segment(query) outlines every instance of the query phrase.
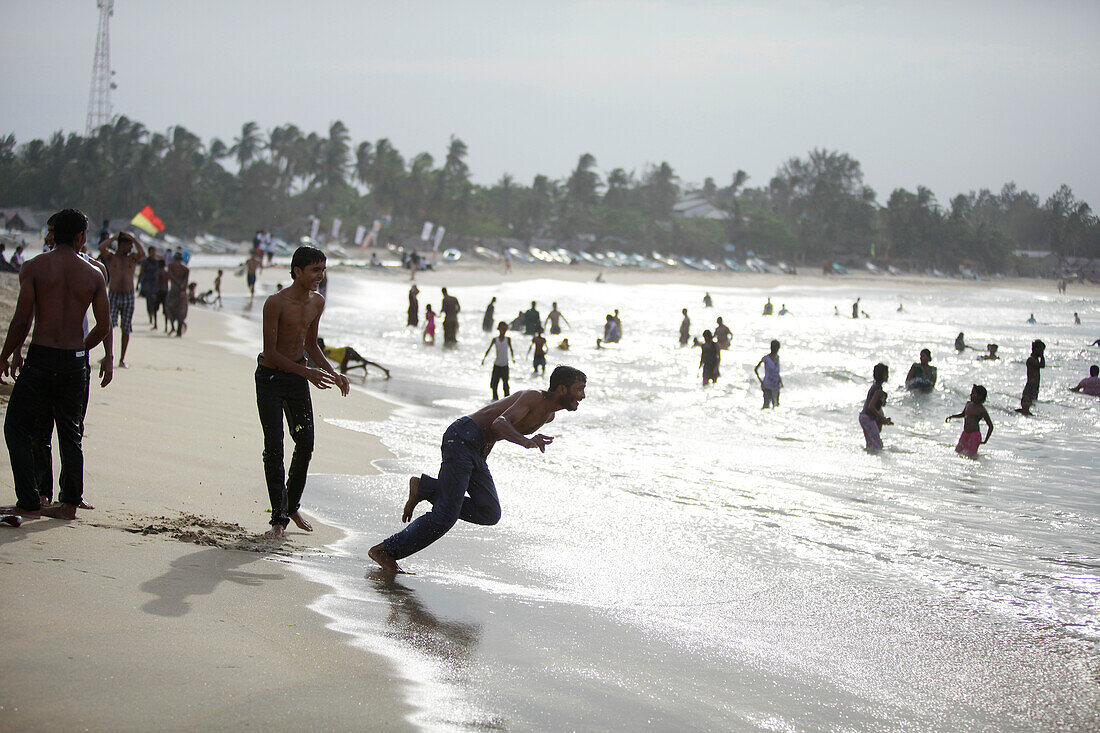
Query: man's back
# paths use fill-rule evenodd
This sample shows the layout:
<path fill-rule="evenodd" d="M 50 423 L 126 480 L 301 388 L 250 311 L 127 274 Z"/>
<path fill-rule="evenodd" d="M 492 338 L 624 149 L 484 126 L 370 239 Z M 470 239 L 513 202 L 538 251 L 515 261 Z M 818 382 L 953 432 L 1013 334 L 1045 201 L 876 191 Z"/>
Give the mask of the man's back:
<path fill-rule="evenodd" d="M 103 277 L 99 270 L 79 256 L 71 248 L 63 246 L 30 260 L 22 270 L 21 283 L 30 284 L 34 293 L 34 328 L 32 343 L 53 348 L 78 350 L 84 347 L 84 317 L 99 287 L 105 287 Z"/>

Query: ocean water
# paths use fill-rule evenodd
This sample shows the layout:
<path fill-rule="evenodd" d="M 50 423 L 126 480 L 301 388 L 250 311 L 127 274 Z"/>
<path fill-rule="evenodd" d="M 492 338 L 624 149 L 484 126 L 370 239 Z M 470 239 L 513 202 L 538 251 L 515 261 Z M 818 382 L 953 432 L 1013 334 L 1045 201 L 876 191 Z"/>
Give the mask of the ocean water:
<path fill-rule="evenodd" d="M 932 285 L 920 292 L 891 289 L 889 281 L 767 289 L 710 288 L 715 308 L 703 309 L 701 287 L 669 284 L 634 286 L 537 280 L 451 289 L 464 305 L 458 347 L 426 346 L 406 324 L 407 282 L 333 274 L 321 333 L 331 345 L 348 343 L 395 372 L 389 383 L 371 377 L 364 388 L 403 404 L 385 423 L 346 422 L 343 427 L 379 435 L 397 458 L 381 462 L 379 476 L 311 476 L 304 506 L 349 534 L 332 552 L 300 561 L 300 568 L 333 588 L 315 607 L 358 644 L 393 658 L 424 729 L 587 730 L 1076 730 L 1100 726 L 1100 503 L 1097 499 L 1100 399 L 1068 392 L 1100 358 L 1100 299 L 975 286 Z M 491 358 L 479 365 L 491 337 L 480 330 L 483 307 L 496 295 L 498 319 L 510 320 L 534 298 L 544 316 L 555 299 L 569 322 L 570 352 L 550 350 L 548 370 L 565 362 L 588 373 L 587 398 L 576 413 L 563 412 L 543 431 L 557 437 L 544 455 L 501 442 L 490 459 L 504 513 L 496 527 L 460 524 L 437 543 L 402 563 L 417 574 L 392 580 L 373 570 L 366 549 L 397 529 L 409 475 L 438 470 L 440 436 L 450 421 L 487 403 Z M 716 386 L 700 386 L 698 349 L 677 346 L 682 307 L 688 307 L 696 335 L 721 315 L 735 335 Z M 953 452 L 962 422 L 943 419 L 961 410 L 973 383 L 985 384 L 995 431 L 975 461 Z M 857 416 L 877 361 L 891 367 L 883 454 L 866 454 Z M 1026 359 L 1034 337 L 1047 343 L 1047 366 L 1035 418 L 1016 415 Z M 764 412 L 753 368 L 773 338 L 781 340 L 782 407 Z M 930 395 L 908 395 L 900 384 L 922 347 L 931 348 L 940 383 Z M 512 389 L 545 387 L 523 358 L 530 340 L 512 332 L 519 363 L 512 367 Z M 625 338 L 612 348 L 595 349 L 606 313 L 620 309 Z M 957 355 L 951 344 L 960 330 L 972 345 L 1000 344 L 1000 362 L 978 362 L 976 350 Z M 760 315 L 765 296 L 793 311 L 786 317 Z M 422 286 L 420 303 L 439 308 L 438 289 Z M 857 294 L 870 318 L 847 318 Z"/>

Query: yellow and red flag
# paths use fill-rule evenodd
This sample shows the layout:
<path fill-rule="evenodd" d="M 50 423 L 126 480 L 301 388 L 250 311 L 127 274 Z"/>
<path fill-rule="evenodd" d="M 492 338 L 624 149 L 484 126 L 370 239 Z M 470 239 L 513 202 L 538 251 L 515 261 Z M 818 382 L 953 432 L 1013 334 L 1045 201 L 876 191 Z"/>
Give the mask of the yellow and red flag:
<path fill-rule="evenodd" d="M 132 225 L 136 226 L 152 236 L 165 229 L 165 226 L 159 217 L 154 214 L 153 209 L 149 206 L 145 206 L 131 221 Z"/>

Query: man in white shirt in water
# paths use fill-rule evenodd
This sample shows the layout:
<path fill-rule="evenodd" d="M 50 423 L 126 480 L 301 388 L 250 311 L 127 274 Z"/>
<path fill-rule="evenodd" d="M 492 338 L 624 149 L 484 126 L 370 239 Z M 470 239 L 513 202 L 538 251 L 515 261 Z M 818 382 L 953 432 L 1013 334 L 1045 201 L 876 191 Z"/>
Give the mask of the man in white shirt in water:
<path fill-rule="evenodd" d="M 490 352 L 495 348 L 496 352 L 491 379 L 491 387 L 494 401 L 498 399 L 498 383 L 503 382 L 504 397 L 510 396 L 509 377 L 509 359 L 514 364 L 514 355 L 511 340 L 507 333 L 509 324 L 501 320 L 498 324 L 498 336 L 492 339 L 481 361 L 482 366 Z"/>

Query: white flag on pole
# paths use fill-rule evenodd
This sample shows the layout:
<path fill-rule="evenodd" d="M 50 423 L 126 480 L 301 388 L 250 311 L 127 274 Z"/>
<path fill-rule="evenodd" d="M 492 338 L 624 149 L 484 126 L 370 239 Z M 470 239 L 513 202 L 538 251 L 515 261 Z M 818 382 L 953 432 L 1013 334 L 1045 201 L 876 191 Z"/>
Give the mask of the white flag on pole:
<path fill-rule="evenodd" d="M 359 225 L 356 230 L 354 238 L 354 243 L 357 245 L 363 245 L 364 237 L 367 231 L 365 226 Z"/>
<path fill-rule="evenodd" d="M 310 233 L 310 237 L 312 240 L 316 240 L 318 233 L 320 224 L 320 220 L 316 217 L 311 216 Z"/>
<path fill-rule="evenodd" d="M 426 242 L 430 240 L 433 227 L 433 225 L 430 221 L 426 221 L 423 226 L 421 234 L 421 240 Z"/>
<path fill-rule="evenodd" d="M 442 241 L 445 233 L 445 228 L 442 226 L 437 226 L 435 232 L 433 250 L 437 252 Z"/>
<path fill-rule="evenodd" d="M 331 233 L 333 240 L 338 239 L 342 221 L 338 218 L 334 218 Z"/>

